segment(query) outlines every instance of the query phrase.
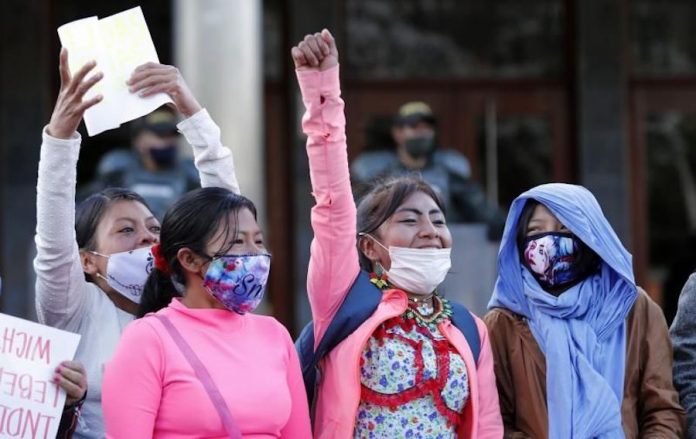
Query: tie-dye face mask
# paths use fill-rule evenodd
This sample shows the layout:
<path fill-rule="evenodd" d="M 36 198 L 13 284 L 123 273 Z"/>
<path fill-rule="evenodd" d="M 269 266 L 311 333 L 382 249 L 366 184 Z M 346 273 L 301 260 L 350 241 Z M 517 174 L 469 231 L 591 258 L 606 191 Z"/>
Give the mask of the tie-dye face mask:
<path fill-rule="evenodd" d="M 271 258 L 269 254 L 255 254 L 253 255 L 228 255 L 217 257 L 212 260 L 204 278 L 204 285 L 212 295 L 228 309 L 239 314 L 244 314 L 255 309 L 262 300 L 269 274 Z"/>
<path fill-rule="evenodd" d="M 525 245 L 523 253 L 523 262 L 544 289 L 551 290 L 574 283 L 583 278 L 587 272 L 587 267 L 577 263 L 581 252 L 584 246 L 573 234 L 565 233 L 551 232 L 528 237 L 525 241 Z"/>

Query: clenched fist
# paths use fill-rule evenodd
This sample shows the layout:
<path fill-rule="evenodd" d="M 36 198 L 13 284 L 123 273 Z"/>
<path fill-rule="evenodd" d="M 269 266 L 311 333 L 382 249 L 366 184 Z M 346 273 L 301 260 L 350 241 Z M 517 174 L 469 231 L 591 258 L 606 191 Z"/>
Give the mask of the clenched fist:
<path fill-rule="evenodd" d="M 296 69 L 301 71 L 308 70 L 315 70 L 324 71 L 338 65 L 338 53 L 334 38 L 328 30 L 324 29 L 322 32 L 308 35 L 300 42 L 290 50 Z"/>

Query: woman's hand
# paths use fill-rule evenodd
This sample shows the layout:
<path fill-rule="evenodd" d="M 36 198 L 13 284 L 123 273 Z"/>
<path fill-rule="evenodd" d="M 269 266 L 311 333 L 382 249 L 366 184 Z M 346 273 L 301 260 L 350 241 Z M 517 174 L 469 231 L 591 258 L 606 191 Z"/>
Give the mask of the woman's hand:
<path fill-rule="evenodd" d="M 87 389 L 86 373 L 84 367 L 80 362 L 72 361 L 64 361 L 56 369 L 53 381 L 67 392 L 66 405 L 72 405 L 79 401 L 85 396 Z"/>
<path fill-rule="evenodd" d="M 296 69 L 301 71 L 308 70 L 317 70 L 322 71 L 327 70 L 338 65 L 338 53 L 334 38 L 328 30 L 324 29 L 322 32 L 307 36 L 296 46 L 291 49 L 291 53 Z"/>
<path fill-rule="evenodd" d="M 137 93 L 142 97 L 150 96 L 160 92 L 168 95 L 172 100 L 176 108 L 183 116 L 187 118 L 192 116 L 202 108 L 186 84 L 178 69 L 173 66 L 148 62 L 136 68 L 127 82 L 129 89 L 132 93 Z"/>
<path fill-rule="evenodd" d="M 101 101 L 103 96 L 97 95 L 83 102 L 84 94 L 93 87 L 104 75 L 100 72 L 85 80 L 86 75 L 96 66 L 96 61 L 89 61 L 72 77 L 68 64 L 68 49 L 62 48 L 60 55 L 59 68 L 61 83 L 60 90 L 47 130 L 48 134 L 54 137 L 62 139 L 69 139 L 75 133 L 86 110 Z"/>

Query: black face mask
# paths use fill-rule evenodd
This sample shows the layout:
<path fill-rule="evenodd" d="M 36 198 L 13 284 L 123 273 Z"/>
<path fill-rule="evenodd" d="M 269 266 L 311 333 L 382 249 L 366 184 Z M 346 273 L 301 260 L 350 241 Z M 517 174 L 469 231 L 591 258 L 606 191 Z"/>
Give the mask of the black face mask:
<path fill-rule="evenodd" d="M 406 150 L 411 157 L 418 158 L 423 157 L 429 155 L 433 150 L 435 146 L 435 140 L 434 136 L 431 135 L 427 136 L 419 136 L 410 138 L 406 140 L 404 145 Z"/>
<path fill-rule="evenodd" d="M 149 150 L 150 157 L 155 163 L 159 167 L 170 167 L 174 165 L 176 161 L 177 157 L 177 144 L 172 144 L 162 148 L 153 148 Z"/>

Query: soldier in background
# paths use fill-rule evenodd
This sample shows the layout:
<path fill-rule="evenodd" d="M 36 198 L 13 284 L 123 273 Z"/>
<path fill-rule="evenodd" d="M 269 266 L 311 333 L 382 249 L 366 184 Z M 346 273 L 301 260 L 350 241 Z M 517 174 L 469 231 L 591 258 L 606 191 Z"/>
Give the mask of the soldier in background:
<path fill-rule="evenodd" d="M 133 122 L 131 126 L 131 149 L 119 149 L 111 151 L 103 156 L 99 163 L 95 180 L 88 185 L 87 189 L 80 192 L 90 194 L 108 187 L 120 187 L 129 189 L 141 195 L 147 202 L 154 214 L 161 220 L 168 207 L 183 194 L 200 186 L 198 175 L 192 160 L 188 158 L 180 157 L 178 151 L 178 143 L 180 136 L 176 125 L 177 121 L 176 116 L 165 108 L 162 108 Z"/>
<path fill-rule="evenodd" d="M 471 170 L 469 162 L 465 156 L 457 151 L 441 148 L 437 143 L 436 120 L 430 107 L 425 102 L 409 102 L 400 107 L 398 116 L 394 120 L 391 129 L 391 133 L 395 146 L 395 150 L 382 150 L 363 153 L 352 162 L 351 171 L 357 193 L 362 193 L 363 189 L 376 179 L 390 176 L 416 173 L 433 186 L 443 199 L 447 207 L 449 221 L 456 223 L 486 223 L 489 227 L 488 235 L 490 239 L 500 239 L 504 222 L 504 215 L 497 206 L 490 206 L 481 187 L 471 179 Z"/>

